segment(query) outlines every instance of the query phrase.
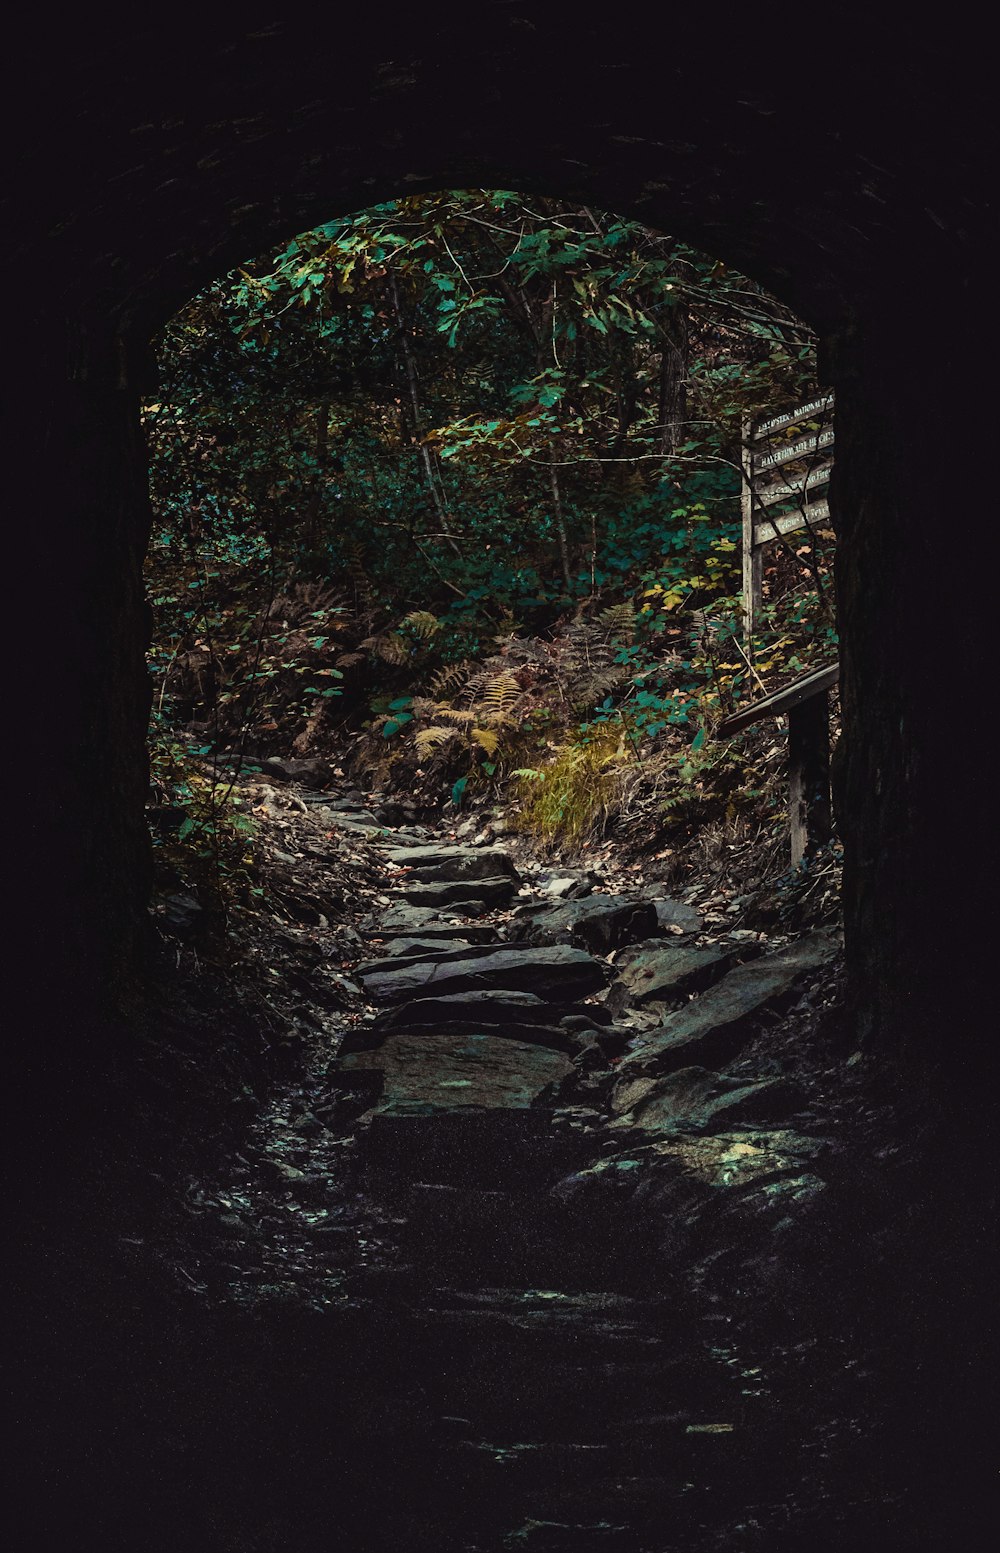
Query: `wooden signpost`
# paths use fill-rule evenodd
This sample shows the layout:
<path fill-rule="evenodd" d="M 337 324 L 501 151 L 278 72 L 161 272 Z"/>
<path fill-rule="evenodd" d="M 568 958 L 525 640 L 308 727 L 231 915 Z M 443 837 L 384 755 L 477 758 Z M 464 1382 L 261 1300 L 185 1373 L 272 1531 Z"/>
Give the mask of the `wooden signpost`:
<path fill-rule="evenodd" d="M 833 465 L 832 393 L 809 401 L 792 411 L 744 427 L 742 512 L 743 518 L 743 611 L 746 656 L 753 663 L 755 635 L 762 603 L 762 556 L 766 545 L 829 522 L 827 488 Z M 788 716 L 791 864 L 796 867 L 810 851 L 828 842 L 831 832 L 829 731 L 829 692 L 839 677 L 839 665 L 835 664 L 800 675 L 784 688 L 753 703 L 724 719 L 718 733 L 726 738 L 767 717 Z"/>
<path fill-rule="evenodd" d="M 743 518 L 743 579 L 744 625 L 748 655 L 753 656 L 753 639 L 761 607 L 762 553 L 765 546 L 799 532 L 812 532 L 815 525 L 829 521 L 829 508 L 826 491 L 833 465 L 832 393 L 813 400 L 788 413 L 744 425 L 742 514 Z M 802 435 L 788 434 L 801 425 L 806 427 Z"/>

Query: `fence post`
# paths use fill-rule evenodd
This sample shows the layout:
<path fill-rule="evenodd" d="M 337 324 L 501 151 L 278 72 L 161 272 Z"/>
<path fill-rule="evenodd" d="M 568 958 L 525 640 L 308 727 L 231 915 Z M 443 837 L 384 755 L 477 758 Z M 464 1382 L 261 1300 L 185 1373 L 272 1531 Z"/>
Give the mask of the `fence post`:
<path fill-rule="evenodd" d="M 791 865 L 796 867 L 808 853 L 829 840 L 831 832 L 829 724 L 829 695 L 825 689 L 788 710 L 788 744 Z"/>

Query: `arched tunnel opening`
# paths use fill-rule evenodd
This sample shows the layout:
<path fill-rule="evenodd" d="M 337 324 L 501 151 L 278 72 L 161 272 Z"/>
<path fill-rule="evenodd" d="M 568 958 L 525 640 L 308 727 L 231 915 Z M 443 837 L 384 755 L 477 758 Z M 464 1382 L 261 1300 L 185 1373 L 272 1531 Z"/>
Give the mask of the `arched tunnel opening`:
<path fill-rule="evenodd" d="M 246 769 L 277 782 L 297 772 L 335 801 L 358 783 L 402 821 L 450 819 L 463 835 L 521 833 L 569 865 L 598 846 L 606 868 L 624 843 L 631 872 L 689 885 L 678 849 L 697 832 L 718 856 L 762 835 L 760 854 L 744 860 L 743 883 L 754 890 L 790 871 L 783 724 L 763 722 L 750 764 L 715 736 L 729 713 L 756 718 L 756 701 L 837 663 L 830 487 L 833 465 L 832 397 L 818 389 L 813 333 L 752 282 L 684 244 L 593 208 L 477 189 L 395 201 L 298 236 L 200 292 L 158 340 L 159 382 L 142 410 L 150 448 L 153 526 L 145 580 L 153 611 L 153 838 L 163 883 L 182 884 L 168 854 L 202 872 L 200 909 L 223 906 L 225 868 L 245 864 L 252 824 L 233 785 Z M 830 865 L 823 898 L 837 896 L 827 793 L 825 833 L 807 838 Z M 743 609 L 744 572 L 760 569 L 753 623 Z M 247 872 L 240 898 L 264 893 Z M 196 764 L 185 770 L 179 734 Z M 745 543 L 743 507 L 756 527 Z"/>
<path fill-rule="evenodd" d="M 647 51 L 624 44 L 612 57 L 526 8 L 493 7 L 485 23 L 427 42 L 404 22 L 391 57 L 371 33 L 308 49 L 284 24 L 234 40 L 207 29 L 205 58 L 152 82 L 145 36 L 45 57 L 55 83 L 83 74 L 38 144 L 34 179 L 13 179 L 22 201 L 16 264 L 60 261 L 54 293 L 12 321 L 14 475 L 26 471 L 21 575 L 45 578 L 52 630 L 32 630 L 23 720 L 34 761 L 20 891 L 24 983 L 36 1038 L 11 1049 L 26 1095 L 44 1097 L 26 1193 L 27 1382 L 20 1407 L 28 1536 L 37 1547 L 69 1516 L 104 1545 L 233 1547 L 664 1547 L 945 1546 L 980 1524 L 984 1188 L 970 1185 L 983 1134 L 990 1044 L 981 979 L 990 893 L 988 780 L 981 761 L 962 767 L 963 844 L 941 804 L 948 740 L 977 726 L 988 637 L 988 577 L 941 537 L 942 502 L 975 515 L 982 474 L 947 438 L 961 384 L 963 438 L 983 446 L 978 99 L 913 43 L 888 88 L 871 62 L 888 57 L 877 27 L 867 54 L 834 39 L 830 66 L 852 96 L 803 137 L 804 102 L 788 89 L 789 39 L 712 40 L 685 21 L 685 57 L 712 60 L 710 92 L 673 64 L 667 101 Z M 542 1106 L 522 1106 L 523 1126 L 503 1135 L 483 1106 L 453 1138 L 419 1143 L 410 1116 L 372 1136 L 368 1187 L 352 1170 L 340 1128 L 311 1107 L 301 1061 L 252 997 L 227 1003 L 225 964 L 203 998 L 182 935 L 150 962 L 147 908 L 154 869 L 146 837 L 149 618 L 140 575 L 150 522 L 140 405 L 160 405 L 149 341 L 181 305 L 236 263 L 344 212 L 444 188 L 516 188 L 674 233 L 759 280 L 818 335 L 818 396 L 836 395 L 836 459 L 829 499 L 836 537 L 843 730 L 839 808 L 844 847 L 846 994 L 828 1020 L 806 1001 L 786 1016 L 790 1054 L 809 1047 L 827 1078 L 813 1102 L 755 1129 L 711 1126 L 600 1137 L 593 1160 L 579 1154 L 591 1117 L 569 1117 L 548 1162 L 549 1217 L 534 1218 L 521 1191 L 498 1191 L 496 1162 L 533 1180 Z M 280 1257 L 295 1261 L 292 1202 L 321 1266 L 337 1272 L 346 1242 L 396 1240 L 397 1261 L 372 1258 L 346 1303 L 287 1299 L 297 1275 L 255 1266 L 256 1304 L 204 1297 L 191 1165 L 211 1190 L 215 1265 L 246 1274 L 247 1219 L 264 1212 Z M 321 1158 L 318 1172 L 259 1137 L 273 1097 Z M 248 1197 L 246 1176 L 205 1173 L 218 1154 L 268 1164 L 267 1202 Z M 374 714 L 388 745 L 414 704 L 407 686 Z M 411 455 L 435 520 L 445 489 L 412 436 Z M 393 816 L 411 852 L 429 844 L 411 802 Z M 929 147 L 919 112 L 936 101 L 949 115 L 941 146 Z M 946 327 L 913 327 L 945 287 Z M 59 753 L 52 752 L 51 687 L 59 687 Z M 317 1177 L 357 1200 L 343 1216 Z M 779 1060 L 750 1083 L 785 1082 Z M 488 1246 L 474 1277 L 463 1250 Z M 373 1064 L 355 1063 L 362 1103 Z M 372 641 L 406 616 L 373 621 Z"/>

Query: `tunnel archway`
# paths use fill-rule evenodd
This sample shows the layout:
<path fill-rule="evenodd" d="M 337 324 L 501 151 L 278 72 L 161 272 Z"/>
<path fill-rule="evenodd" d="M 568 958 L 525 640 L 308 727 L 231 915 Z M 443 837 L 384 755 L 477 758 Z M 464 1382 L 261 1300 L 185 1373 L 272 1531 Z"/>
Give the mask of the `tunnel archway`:
<path fill-rule="evenodd" d="M 835 17 L 817 54 L 779 20 L 672 14 L 619 33 L 562 5 L 494 4 L 475 11 L 393 12 L 313 23 L 276 18 L 256 31 L 201 17 L 196 38 L 135 20 L 113 30 L 90 18 L 22 23 L 11 54 L 33 108 L 7 132 L 10 147 L 31 146 L 11 172 L 6 334 L 10 603 L 26 606 L 9 664 L 11 752 L 22 795 L 7 832 L 15 854 L 16 976 L 24 1013 L 12 1028 L 8 1053 L 26 1100 L 14 1118 L 29 1145 L 19 1151 L 43 1298 L 32 1311 L 43 1374 L 29 1378 L 27 1411 L 59 1420 L 50 1459 L 64 1470 L 62 1422 L 74 1409 L 66 1362 L 75 1347 L 100 1383 L 91 1313 L 108 1309 L 103 1269 L 83 1293 L 63 1272 L 59 1241 L 85 1234 L 54 1147 L 67 1122 L 88 1137 L 98 1110 L 116 1126 L 122 1093 L 101 1085 L 102 1065 L 141 1004 L 148 856 L 145 831 L 148 618 L 140 584 L 149 505 L 138 409 L 150 372 L 148 342 L 156 327 L 208 277 L 313 221 L 418 188 L 498 184 L 593 199 L 720 254 L 762 282 L 821 333 L 824 379 L 837 389 L 839 576 L 846 735 L 839 793 L 845 837 L 848 958 L 858 1023 L 876 1051 L 908 1054 L 952 1082 L 963 1111 L 920 1182 L 953 1177 L 959 1256 L 917 1324 L 943 1380 L 926 1412 L 915 1408 L 921 1450 L 909 1465 L 975 1526 L 960 1457 L 987 1416 L 966 1334 L 987 1312 L 977 1213 L 992 1050 L 984 974 L 995 906 L 991 769 L 973 746 L 988 709 L 994 614 L 982 497 L 990 482 L 986 255 L 992 255 L 981 192 L 989 168 L 985 77 L 960 27 L 955 41 L 900 34 L 892 18 Z M 897 1301 L 913 1300 L 905 1262 L 877 1302 L 890 1343 Z M 126 1302 L 124 1363 L 132 1363 L 136 1307 L 163 1308 L 151 1285 Z M 75 1516 L 95 1496 L 88 1442 Z M 205 1366 L 194 1364 L 189 1416 L 202 1411 Z M 235 1376 L 262 1350 L 256 1337 L 236 1352 Z M 104 1229 L 106 1198 L 99 1190 L 93 1212 Z"/>
<path fill-rule="evenodd" d="M 824 67 L 831 88 L 818 115 L 800 40 L 775 28 L 729 28 L 720 41 L 707 21 L 673 18 L 655 36 L 609 42 L 601 28 L 566 28 L 564 8 L 496 6 L 458 27 L 446 16 L 356 25 L 352 36 L 304 34 L 283 21 L 241 36 L 206 22 L 195 59 L 184 40 L 134 27 L 109 40 L 64 34 L 60 51 L 30 36 L 21 45 L 25 73 L 45 71 L 55 108 L 14 188 L 20 204 L 14 272 L 57 276 L 13 322 L 10 356 L 20 395 L 9 428 L 31 520 L 19 537 L 24 575 L 46 575 L 53 609 L 74 643 L 37 642 L 24 678 L 29 746 L 42 752 L 52 743 L 46 686 L 61 685 L 60 756 L 37 761 L 23 864 L 27 968 L 46 1005 L 47 1040 L 78 1051 L 65 1011 L 119 1003 L 138 972 L 147 868 L 143 829 L 146 619 L 138 576 L 148 518 L 137 411 L 152 330 L 206 278 L 289 232 L 397 192 L 464 184 L 513 186 L 598 200 L 723 255 L 769 287 L 822 334 L 825 379 L 838 390 L 838 471 L 832 500 L 839 526 L 846 749 L 840 797 L 847 850 L 846 910 L 850 969 L 865 1027 L 886 1045 L 935 1051 L 944 1018 L 969 1030 L 956 1066 L 978 1061 L 976 979 L 950 980 L 985 923 L 990 880 L 984 850 L 956 846 L 940 801 L 942 704 L 950 727 L 973 727 L 981 689 L 971 673 L 956 684 L 938 644 L 968 664 L 988 656 L 988 574 L 939 551 L 940 503 L 973 508 L 980 478 L 975 458 L 957 472 L 946 432 L 960 393 L 964 441 L 981 446 L 986 421 L 976 312 L 981 303 L 980 100 L 953 60 L 871 26 L 864 48 L 846 27 L 828 43 Z M 986 773 L 975 763 L 962 776 L 964 827 L 975 837 L 989 824 Z M 945 288 L 947 325 L 929 332 L 913 325 Z M 57 942 L 45 923 L 54 880 L 67 906 Z M 938 598 L 933 640 L 922 621 L 928 589 Z M 935 908 L 961 897 L 965 915 Z"/>

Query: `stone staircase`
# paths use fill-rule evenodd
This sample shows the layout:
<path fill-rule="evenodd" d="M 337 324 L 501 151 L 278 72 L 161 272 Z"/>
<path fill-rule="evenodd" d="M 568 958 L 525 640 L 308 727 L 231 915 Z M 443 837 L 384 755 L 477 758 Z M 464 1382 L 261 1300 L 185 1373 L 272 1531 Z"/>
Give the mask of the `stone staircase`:
<path fill-rule="evenodd" d="M 774 1339 L 755 1336 L 821 1252 L 829 1141 L 809 1126 L 808 1098 L 767 1052 L 766 1030 L 832 960 L 837 945 L 825 935 L 773 947 L 745 933 L 707 942 L 698 913 L 682 902 L 597 893 L 584 875 L 549 892 L 525 885 L 506 850 L 390 831 L 348 807 L 330 813 L 384 851 L 388 905 L 368 922 L 369 955 L 352 969 L 366 1008 L 312 1074 L 260 1124 L 282 1138 L 265 1184 L 250 1146 L 225 1198 L 272 1235 L 279 1251 L 251 1257 L 223 1298 L 269 1313 L 272 1335 L 300 1302 L 314 1323 L 310 1350 L 326 1379 L 331 1415 L 307 1434 L 288 1425 L 312 1474 L 335 1478 L 347 1505 L 346 1460 L 376 1483 L 345 1546 L 531 1553 L 799 1548 L 781 1541 L 789 1496 L 800 1489 L 807 1438 L 788 1441 L 789 1393 L 808 1392 L 810 1338 L 800 1344 L 792 1382 L 776 1380 Z M 293 1265 L 277 1306 L 268 1292 L 280 1261 Z M 291 1336 L 289 1365 L 305 1365 L 301 1336 Z"/>

